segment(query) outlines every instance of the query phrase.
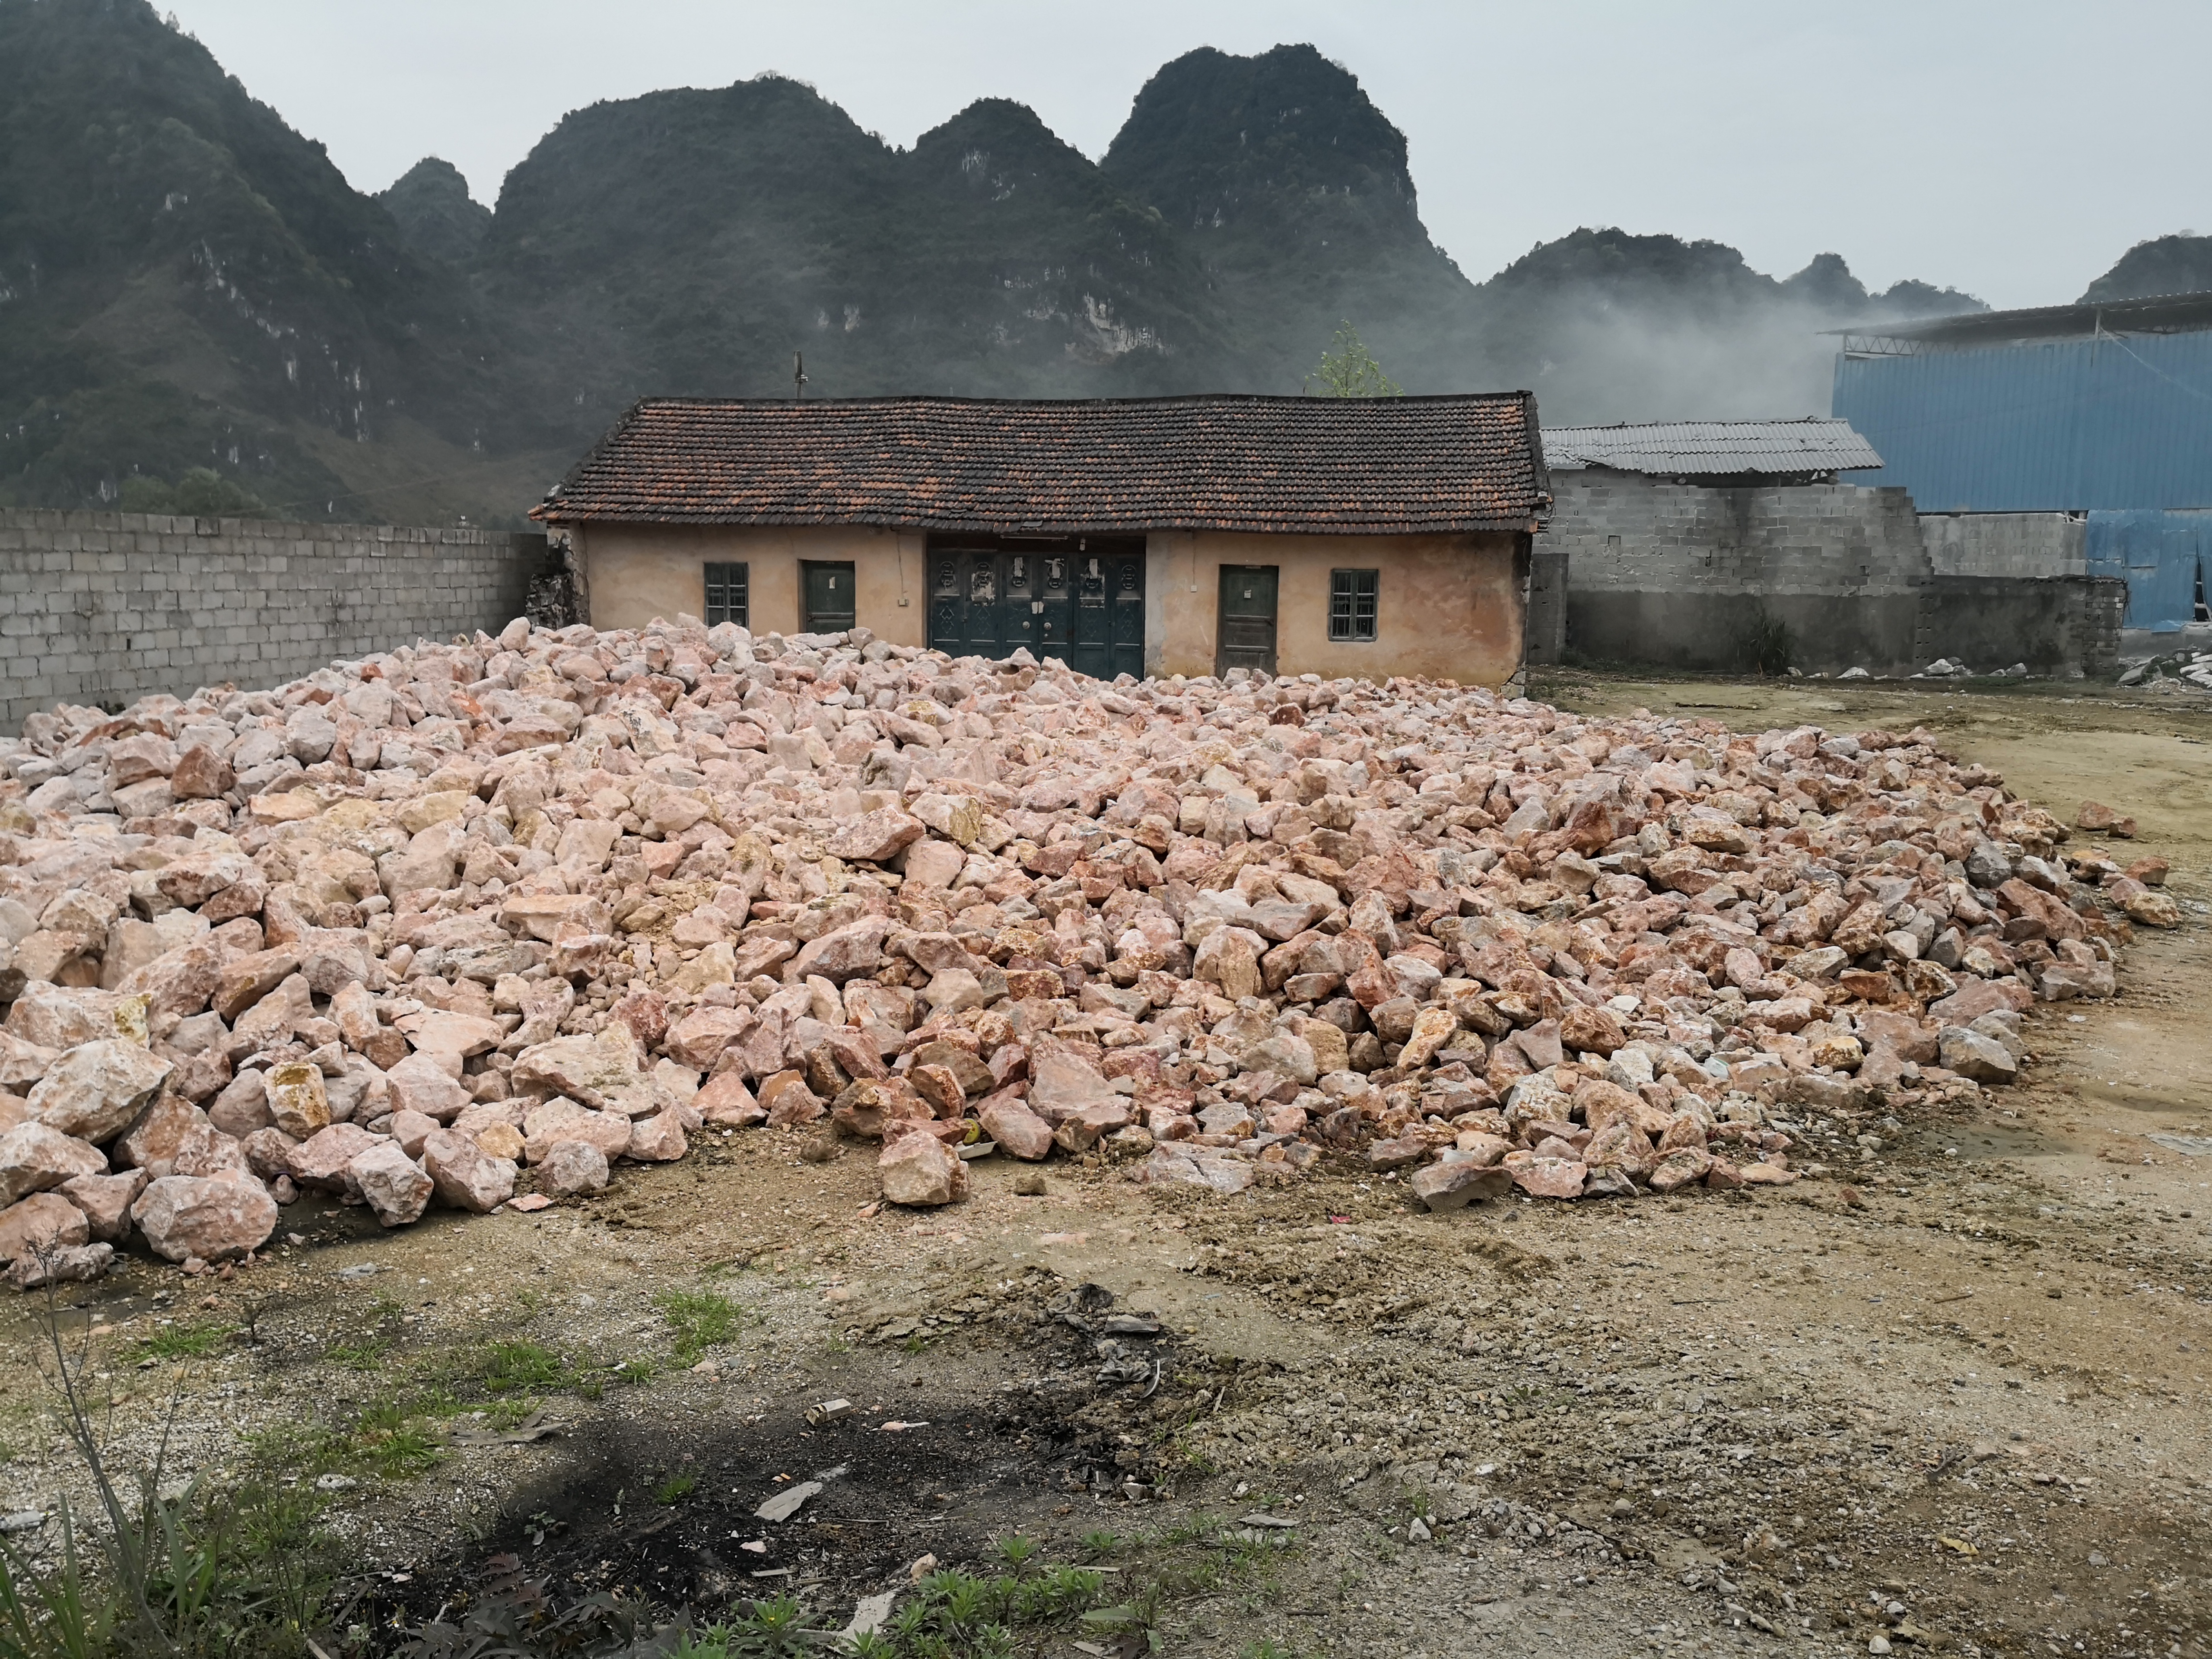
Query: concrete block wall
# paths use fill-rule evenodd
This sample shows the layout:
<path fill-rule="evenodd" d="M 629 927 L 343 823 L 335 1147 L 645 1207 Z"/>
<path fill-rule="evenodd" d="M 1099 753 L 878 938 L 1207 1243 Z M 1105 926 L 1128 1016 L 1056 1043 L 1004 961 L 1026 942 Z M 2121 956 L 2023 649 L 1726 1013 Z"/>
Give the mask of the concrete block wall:
<path fill-rule="evenodd" d="M 2087 515 L 2060 513 L 1930 514 L 1920 514 L 1920 531 L 1933 573 L 1943 576 L 1981 576 L 2042 579 L 2086 574 Z"/>
<path fill-rule="evenodd" d="M 109 704 L 163 690 L 182 696 L 205 684 L 264 687 L 299 677 L 327 662 L 481 629 L 495 631 L 524 611 L 530 580 L 545 558 L 544 536 L 469 530 L 11 509 L 0 511 L 0 731 L 14 732 L 26 714 L 60 702 Z"/>
<path fill-rule="evenodd" d="M 1929 568 L 1914 507 L 1906 491 L 1842 485 L 1769 486 L 1719 489 L 1594 468 L 1553 474 L 1555 505 L 1547 528 L 1536 538 L 1537 552 L 1563 551 L 1569 558 L 1571 589 L 1812 594 L 1903 592 L 1925 580 Z"/>
<path fill-rule="evenodd" d="M 1751 665 L 1752 642 L 1778 624 L 1788 630 L 1795 665 L 1805 672 L 1836 672 L 1856 665 L 1879 675 L 1907 674 L 1940 656 L 1962 657 L 1982 671 L 2025 660 L 2036 672 L 2104 674 L 2117 658 L 2118 623 L 2111 590 L 2087 577 L 2084 522 L 2068 514 L 1920 515 L 1906 490 L 1825 485 L 1712 488 L 1595 468 L 1553 473 L 1554 508 L 1535 555 L 1564 556 L 1568 568 L 1565 651 L 1583 659 L 1697 671 L 1741 672 Z"/>
<path fill-rule="evenodd" d="M 1563 552 L 1568 562 L 1567 650 L 1587 659 L 1732 672 L 1746 665 L 1753 637 L 1776 623 L 1788 629 L 1800 666 L 1831 672 L 1861 664 L 1879 673 L 1909 671 L 1916 646 L 1917 593 L 1931 575 L 1915 511 L 1907 491 L 1839 485 L 1782 485 L 1717 489 L 1594 468 L 1553 474 L 1555 503 L 1547 529 L 1536 538 L 1537 553 Z"/>
<path fill-rule="evenodd" d="M 1921 593 L 1920 628 L 1931 653 L 1960 659 L 1984 673 L 2021 662 L 2038 675 L 2109 679 L 2118 673 L 2119 628 L 2126 601 L 2126 585 L 2121 579 L 2079 575 L 2046 577 L 1937 575 Z"/>

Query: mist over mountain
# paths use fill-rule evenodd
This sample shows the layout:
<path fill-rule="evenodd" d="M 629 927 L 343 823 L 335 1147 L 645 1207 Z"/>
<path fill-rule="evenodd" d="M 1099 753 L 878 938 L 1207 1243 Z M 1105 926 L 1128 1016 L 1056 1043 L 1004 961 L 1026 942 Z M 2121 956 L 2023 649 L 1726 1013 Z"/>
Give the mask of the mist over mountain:
<path fill-rule="evenodd" d="M 0 57 L 11 96 L 0 108 L 0 503 L 163 507 L 246 501 L 291 516 L 514 522 L 628 402 L 642 394 L 790 395 L 800 353 L 810 397 L 908 392 L 1050 397 L 1297 389 L 1346 319 L 1409 392 L 1532 386 L 1549 422 L 1824 413 L 1832 348 L 1820 329 L 1980 307 L 1970 295 L 1915 282 L 1870 295 L 1834 254 L 1783 279 L 1753 271 L 1727 246 L 1589 228 L 1542 246 L 1479 284 L 1432 243 L 1421 220 L 1404 137 L 1346 70 L 1301 45 L 1243 58 L 1202 48 L 1162 67 L 1136 94 L 1127 124 L 1096 164 L 1015 101 L 982 100 L 898 150 L 800 82 L 777 76 L 600 103 L 566 116 L 510 173 L 491 208 L 434 156 L 371 197 L 141 0 L 0 0 Z"/>

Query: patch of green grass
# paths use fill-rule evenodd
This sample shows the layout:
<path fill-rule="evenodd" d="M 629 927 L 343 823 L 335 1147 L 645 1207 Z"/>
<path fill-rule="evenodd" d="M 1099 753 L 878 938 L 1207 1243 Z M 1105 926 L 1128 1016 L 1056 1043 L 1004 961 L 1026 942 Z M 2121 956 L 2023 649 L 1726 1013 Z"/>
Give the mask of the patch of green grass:
<path fill-rule="evenodd" d="M 672 1506 L 689 1495 L 696 1486 L 696 1478 L 688 1474 L 679 1474 L 667 1478 L 656 1487 L 653 1495 L 654 1502 L 665 1506 Z"/>
<path fill-rule="evenodd" d="M 1101 1529 L 1085 1534 L 1081 1540 L 1083 1550 L 1094 1559 L 1107 1559 L 1115 1555 L 1121 1547 L 1121 1540 L 1112 1531 Z"/>
<path fill-rule="evenodd" d="M 432 1434 L 419 1425 L 425 1418 L 438 1414 L 434 1409 L 425 1409 L 426 1402 L 393 1399 L 376 1401 L 360 1415 L 342 1450 L 347 1461 L 387 1480 L 408 1479 L 424 1473 L 446 1461 L 446 1450 Z"/>
<path fill-rule="evenodd" d="M 215 1322 L 179 1322 L 161 1328 L 137 1343 L 136 1350 L 140 1358 L 173 1360 L 204 1357 L 218 1349 L 231 1334 L 231 1328 Z"/>
<path fill-rule="evenodd" d="M 479 1380 L 486 1391 L 495 1395 L 556 1389 L 570 1380 L 569 1363 L 542 1345 L 524 1340 L 495 1343 L 485 1354 Z"/>
<path fill-rule="evenodd" d="M 393 1345 L 388 1339 L 376 1335 L 358 1343 L 334 1346 L 326 1351 L 327 1357 L 334 1363 L 351 1370 L 370 1371 L 377 1369 Z"/>
<path fill-rule="evenodd" d="M 674 1336 L 676 1363 L 687 1366 L 697 1362 L 708 1349 L 726 1343 L 736 1334 L 739 1321 L 739 1308 L 730 1297 L 717 1291 L 670 1291 L 655 1298 Z"/>
<path fill-rule="evenodd" d="M 518 1427 L 542 1409 L 539 1402 L 533 1395 L 509 1395 L 495 1401 L 485 1413 L 486 1427 L 503 1432 Z"/>

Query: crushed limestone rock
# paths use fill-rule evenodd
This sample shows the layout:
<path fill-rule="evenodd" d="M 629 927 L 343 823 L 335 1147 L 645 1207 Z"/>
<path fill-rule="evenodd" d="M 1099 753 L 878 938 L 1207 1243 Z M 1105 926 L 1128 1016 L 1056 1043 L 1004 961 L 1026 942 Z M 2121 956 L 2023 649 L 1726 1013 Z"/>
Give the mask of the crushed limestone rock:
<path fill-rule="evenodd" d="M 1330 1155 L 1399 1179 L 1436 1211 L 1511 1193 L 1558 1199 L 1793 1182 L 1793 1123 L 2019 1075 L 2021 1012 L 2039 998 L 2108 997 L 2128 921 L 2179 921 L 2151 866 L 2065 848 L 2069 829 L 1942 755 L 1927 732 L 1731 732 L 1705 719 L 1589 719 L 1443 681 L 1089 680 L 1054 661 L 959 659 L 851 635 L 761 638 L 684 619 L 631 633 L 507 629 L 337 664 L 284 687 L 34 714 L 0 762 L 0 1240 L 82 1255 L 20 1275 L 94 1271 L 135 1234 L 170 1260 L 222 1261 L 260 1249 L 298 1188 L 320 1190 L 404 1226 L 435 1203 L 471 1212 L 596 1192 L 614 1163 L 683 1158 L 698 1137 L 784 1127 L 878 1143 L 885 1197 L 911 1206 L 957 1202 L 968 1188 L 960 1148 L 1122 1162 L 1133 1178 L 1228 1192 L 1294 1179 Z"/>

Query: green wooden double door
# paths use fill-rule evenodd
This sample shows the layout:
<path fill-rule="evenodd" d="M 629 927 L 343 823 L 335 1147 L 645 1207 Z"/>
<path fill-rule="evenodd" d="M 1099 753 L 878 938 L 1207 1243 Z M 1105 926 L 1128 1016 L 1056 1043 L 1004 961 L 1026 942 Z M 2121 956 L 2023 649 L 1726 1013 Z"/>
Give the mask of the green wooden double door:
<path fill-rule="evenodd" d="M 1107 680 L 1124 672 L 1140 678 L 1145 672 L 1145 543 L 1141 537 L 1030 538 L 932 535 L 927 544 L 930 573 L 929 644 L 951 654 L 1000 659 L 1024 647 L 1037 658 L 1057 657 L 1078 672 Z"/>

